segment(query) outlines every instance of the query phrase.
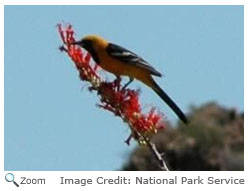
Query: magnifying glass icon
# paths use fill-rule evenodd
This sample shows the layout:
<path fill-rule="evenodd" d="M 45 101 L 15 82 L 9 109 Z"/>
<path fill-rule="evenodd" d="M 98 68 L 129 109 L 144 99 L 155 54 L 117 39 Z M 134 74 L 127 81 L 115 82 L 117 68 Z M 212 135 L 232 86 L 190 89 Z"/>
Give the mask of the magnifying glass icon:
<path fill-rule="evenodd" d="M 5 176 L 5 180 L 8 182 L 13 182 L 18 188 L 19 186 L 14 180 L 14 175 L 11 173 L 7 173 Z"/>

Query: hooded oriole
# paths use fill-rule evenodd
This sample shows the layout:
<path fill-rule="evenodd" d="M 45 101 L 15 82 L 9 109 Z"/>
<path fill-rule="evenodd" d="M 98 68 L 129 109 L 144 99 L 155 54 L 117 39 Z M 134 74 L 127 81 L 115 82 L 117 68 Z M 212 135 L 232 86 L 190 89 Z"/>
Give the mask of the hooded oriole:
<path fill-rule="evenodd" d="M 91 55 L 93 59 L 96 63 L 100 65 L 100 67 L 118 77 L 123 76 L 127 76 L 131 79 L 125 86 L 132 82 L 134 78 L 142 82 L 154 90 L 172 109 L 183 122 L 187 124 L 188 120 L 184 114 L 171 98 L 167 95 L 153 79 L 152 75 L 160 77 L 163 75 L 159 72 L 143 59 L 132 52 L 120 46 L 110 43 L 102 38 L 98 36 L 94 35 L 90 35 L 85 37 L 81 40 L 71 44 L 76 44 L 87 50 Z"/>

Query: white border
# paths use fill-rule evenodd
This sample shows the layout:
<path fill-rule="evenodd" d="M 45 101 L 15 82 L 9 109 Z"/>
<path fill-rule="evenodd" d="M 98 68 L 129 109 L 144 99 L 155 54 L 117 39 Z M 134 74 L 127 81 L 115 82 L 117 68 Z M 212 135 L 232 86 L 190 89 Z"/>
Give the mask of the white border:
<path fill-rule="evenodd" d="M 13 173 L 18 177 L 25 175 L 31 177 L 47 177 L 47 184 L 43 186 L 23 186 L 17 189 L 11 183 L 7 183 L 4 179 L 5 172 L 4 171 L 4 158 L 2 154 L 4 153 L 4 63 L 4 5 L 58 5 L 56 4 L 65 5 L 79 5 L 84 1 L 74 0 L 69 1 L 63 0 L 53 2 L 50 0 L 26 0 L 21 2 L 20 0 L 11 0 L 7 1 L 5 0 L 0 2 L 2 4 L 0 13 L 1 19 L 1 33 L 0 38 L 1 46 L 0 57 L 2 65 L 0 72 L 1 95 L 1 99 L 0 103 L 1 107 L 1 113 L 0 117 L 1 127 L 0 139 L 1 143 L 0 151 L 1 155 L 0 162 L 1 166 L 0 179 L 0 190 L 36 190 L 53 189 L 57 188 L 61 190 L 67 190 L 71 189 L 78 190 L 98 190 L 102 189 L 117 190 L 137 189 L 149 190 L 156 189 L 168 189 L 181 190 L 185 189 L 200 190 L 208 190 L 225 188 L 229 190 L 233 190 L 238 189 L 243 190 L 247 190 L 247 184 L 249 184 L 249 165 L 248 163 L 250 154 L 249 151 L 249 140 L 246 138 L 249 137 L 249 118 L 245 117 L 245 154 L 245 172 L 166 172 L 113 172 L 115 171 L 105 172 L 94 171 L 92 172 L 81 172 L 69 171 L 65 172 L 61 171 L 55 172 L 47 171 L 39 172 L 21 172 L 21 171 Z M 103 186 L 93 185 L 85 187 L 77 186 L 67 186 L 57 185 L 58 177 L 63 176 L 73 178 L 85 178 L 90 177 L 105 176 L 106 178 L 120 176 L 135 177 L 136 175 L 141 176 L 153 176 L 170 178 L 176 175 L 179 176 L 184 176 L 195 177 L 199 175 L 205 177 L 210 176 L 214 176 L 222 178 L 227 178 L 234 177 L 245 178 L 246 184 L 242 186 L 236 185 L 168 185 L 146 185 L 142 186 L 134 185 L 127 186 L 109 185 Z M 245 0 L 194 0 L 190 1 L 184 0 L 177 0 L 169 1 L 155 0 L 151 1 L 147 0 L 142 1 L 134 0 L 119 1 L 111 0 L 105 2 L 106 5 L 116 4 L 123 5 L 137 5 L 142 3 L 149 5 L 156 4 L 161 5 L 165 4 L 172 5 L 176 5 L 180 4 L 185 5 L 244 5 L 244 62 L 245 63 L 249 63 L 249 54 L 250 50 L 249 45 L 249 35 L 245 35 L 246 34 L 250 34 L 249 25 L 250 25 L 249 18 L 250 14 L 249 1 Z M 249 77 L 247 74 L 247 70 L 249 73 L 249 65 L 244 63 L 244 96 L 248 98 L 250 97 L 249 89 L 246 85 L 249 81 Z M 91 5 L 104 4 L 104 2 L 100 0 L 93 0 L 89 2 L 83 2 L 87 5 Z M 248 115 L 247 109 L 249 105 L 249 101 L 244 98 L 244 113 Z"/>
<path fill-rule="evenodd" d="M 241 5 L 245 4 L 248 0 L 122 0 L 118 1 L 112 0 L 93 0 L 86 2 L 88 1 L 70 0 L 71 1 L 65 0 L 56 1 L 42 0 L 35 0 L 37 1 L 31 0 L 21 0 L 23 1 L 17 0 L 3 0 L 3 4 L 8 5 L 59 5 L 110 5 Z"/>

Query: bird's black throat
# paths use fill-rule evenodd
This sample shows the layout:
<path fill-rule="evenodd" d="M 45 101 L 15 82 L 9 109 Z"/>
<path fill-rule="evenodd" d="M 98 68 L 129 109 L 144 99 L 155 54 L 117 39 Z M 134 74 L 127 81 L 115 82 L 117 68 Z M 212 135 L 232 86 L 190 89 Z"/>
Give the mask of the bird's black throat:
<path fill-rule="evenodd" d="M 93 46 L 92 42 L 88 40 L 84 40 L 82 43 L 82 47 L 88 51 L 91 55 L 94 61 L 98 64 L 100 64 L 99 61 L 99 59 L 97 54 L 93 47 Z"/>

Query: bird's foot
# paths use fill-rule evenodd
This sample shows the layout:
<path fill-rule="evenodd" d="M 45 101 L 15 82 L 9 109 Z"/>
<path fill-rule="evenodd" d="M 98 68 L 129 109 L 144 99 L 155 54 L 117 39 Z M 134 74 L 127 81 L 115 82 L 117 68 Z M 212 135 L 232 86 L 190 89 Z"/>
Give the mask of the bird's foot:
<path fill-rule="evenodd" d="M 115 86 L 116 86 L 118 91 L 120 91 L 120 88 L 121 84 L 120 86 L 121 82 L 121 77 L 120 76 L 116 76 L 116 79 L 114 81 Z"/>
<path fill-rule="evenodd" d="M 123 91 L 127 88 L 129 84 L 133 82 L 134 79 L 132 78 L 130 78 L 128 82 L 123 86 L 122 91 Z"/>

